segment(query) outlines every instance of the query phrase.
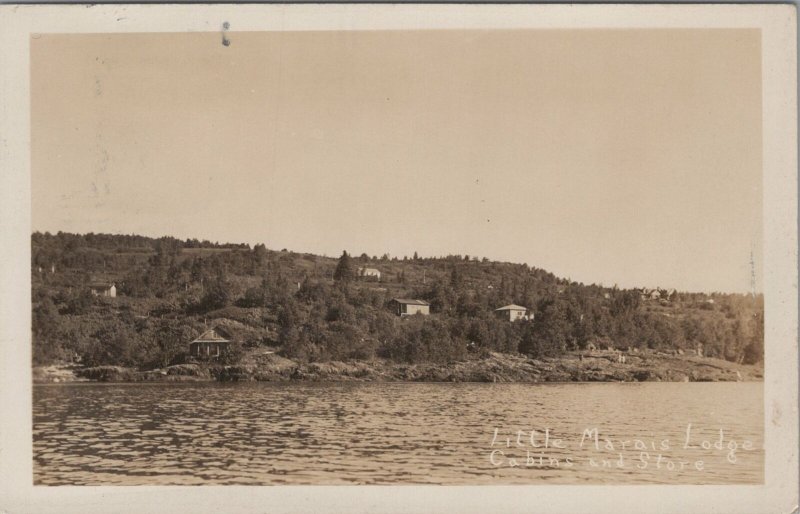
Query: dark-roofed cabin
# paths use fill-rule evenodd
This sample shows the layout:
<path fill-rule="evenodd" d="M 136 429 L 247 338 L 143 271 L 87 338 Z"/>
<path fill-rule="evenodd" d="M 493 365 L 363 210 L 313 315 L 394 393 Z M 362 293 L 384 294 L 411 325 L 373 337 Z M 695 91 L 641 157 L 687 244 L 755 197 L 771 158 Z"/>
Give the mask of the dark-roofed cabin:
<path fill-rule="evenodd" d="M 391 300 L 390 304 L 393 312 L 399 316 L 408 316 L 417 314 L 426 315 L 430 315 L 430 303 L 421 300 L 411 299 L 401 299 L 398 298 Z"/>
<path fill-rule="evenodd" d="M 116 297 L 116 288 L 114 283 L 92 283 L 88 285 L 91 291 L 94 296 L 109 297 Z"/>
<path fill-rule="evenodd" d="M 215 327 L 205 332 L 190 343 L 190 353 L 191 357 L 204 358 L 218 357 L 225 353 L 229 350 L 231 342 L 230 337 L 227 333 L 219 328 Z"/>

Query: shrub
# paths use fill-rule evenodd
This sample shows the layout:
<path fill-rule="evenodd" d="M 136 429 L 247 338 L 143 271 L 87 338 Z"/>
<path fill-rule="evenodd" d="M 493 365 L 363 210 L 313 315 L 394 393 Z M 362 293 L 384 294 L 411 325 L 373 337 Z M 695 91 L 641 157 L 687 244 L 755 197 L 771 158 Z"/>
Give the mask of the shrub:
<path fill-rule="evenodd" d="M 389 344 L 384 346 L 382 353 L 392 359 L 397 361 L 414 363 L 425 362 L 444 362 L 462 359 L 466 356 L 466 346 L 464 342 L 451 337 L 447 324 L 440 320 L 417 315 L 405 319 L 400 328 L 399 334 L 393 338 Z"/>

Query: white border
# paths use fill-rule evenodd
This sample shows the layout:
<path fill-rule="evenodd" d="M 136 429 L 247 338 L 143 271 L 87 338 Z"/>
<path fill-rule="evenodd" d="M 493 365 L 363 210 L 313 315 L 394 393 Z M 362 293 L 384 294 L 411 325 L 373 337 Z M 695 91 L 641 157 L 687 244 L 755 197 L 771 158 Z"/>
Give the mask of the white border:
<path fill-rule="evenodd" d="M 789 513 L 797 508 L 798 460 L 797 383 L 797 178 L 796 15 L 794 5 L 272 5 L 117 5 L 95 6 L 0 6 L 0 235 L 4 244 L 0 270 L 0 510 L 11 512 L 89 513 L 166 511 L 205 512 L 435 512 L 451 510 L 467 513 L 535 511 L 562 512 L 662 512 Z M 764 287 L 766 307 L 765 438 L 766 469 L 764 486 L 483 486 L 465 487 L 371 486 L 179 487 L 32 487 L 30 328 L 30 200 L 29 37 L 36 33 L 146 32 L 218 32 L 226 20 L 231 26 L 227 37 L 235 42 L 236 31 L 287 30 L 341 30 L 522 28 L 760 28 L 762 32 L 764 181 Z"/>

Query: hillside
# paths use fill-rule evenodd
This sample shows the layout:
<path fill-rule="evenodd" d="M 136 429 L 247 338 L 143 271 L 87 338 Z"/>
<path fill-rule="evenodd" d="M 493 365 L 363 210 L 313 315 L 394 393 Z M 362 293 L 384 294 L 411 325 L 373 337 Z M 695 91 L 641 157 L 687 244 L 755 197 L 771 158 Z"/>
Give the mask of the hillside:
<path fill-rule="evenodd" d="M 693 354 L 747 364 L 760 363 L 763 355 L 763 298 L 743 295 L 627 290 L 571 282 L 530 266 L 457 255 L 438 257 L 346 256 L 335 258 L 267 249 L 263 245 L 219 244 L 206 241 L 99 234 L 32 234 L 33 339 L 35 365 L 71 362 L 87 366 L 111 365 L 150 369 L 191 361 L 187 354 L 189 342 L 208 327 L 221 326 L 237 343 L 219 361 L 235 365 L 254 352 L 271 351 L 300 363 L 336 361 L 382 361 L 408 364 L 456 362 L 485 359 L 491 354 L 522 354 L 529 358 L 551 358 L 591 349 Z M 388 308 L 391 298 L 414 298 L 429 302 L 431 315 L 400 319 Z M 497 318 L 493 310 L 510 303 L 527 307 L 534 320 L 511 322 Z M 90 284 L 116 283 L 116 298 L 94 297 Z M 359 267 L 378 269 L 381 277 L 359 277 Z"/>

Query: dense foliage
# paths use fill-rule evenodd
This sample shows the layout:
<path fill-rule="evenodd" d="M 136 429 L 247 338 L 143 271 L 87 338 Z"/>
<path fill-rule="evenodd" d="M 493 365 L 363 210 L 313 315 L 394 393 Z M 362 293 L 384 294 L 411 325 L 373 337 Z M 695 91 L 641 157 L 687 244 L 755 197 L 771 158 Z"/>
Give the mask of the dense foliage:
<path fill-rule="evenodd" d="M 153 368 L 184 361 L 189 342 L 205 328 L 221 324 L 242 345 L 235 358 L 253 348 L 270 347 L 298 360 L 334 360 L 386 358 L 404 362 L 438 362 L 480 357 L 490 351 L 546 356 L 588 347 L 645 348 L 662 351 L 695 350 L 701 345 L 705 355 L 753 364 L 763 359 L 763 297 L 731 294 L 677 293 L 653 300 L 636 291 L 575 283 L 526 265 L 503 263 L 457 255 L 436 258 L 351 255 L 344 251 L 339 259 L 267 249 L 264 245 L 219 244 L 205 241 L 99 234 L 32 234 L 33 328 L 33 356 L 36 364 L 75 361 L 90 365 L 113 364 Z M 391 298 L 421 298 L 431 303 L 431 316 L 396 317 L 388 307 Z M 512 303 L 528 307 L 536 320 L 511 322 L 496 317 L 493 309 Z M 117 298 L 93 297 L 88 284 L 99 281 L 117 283 Z M 381 270 L 381 281 L 360 279 L 357 269 L 366 266 Z"/>

